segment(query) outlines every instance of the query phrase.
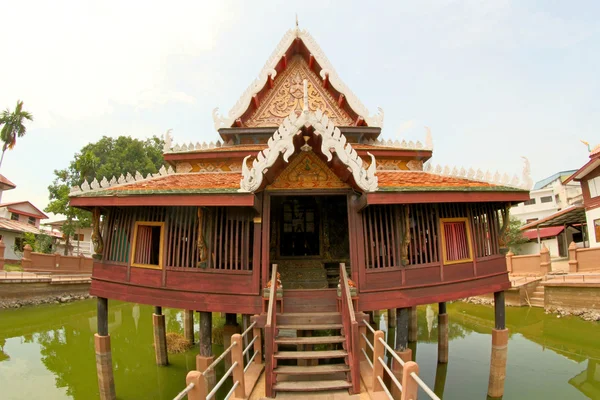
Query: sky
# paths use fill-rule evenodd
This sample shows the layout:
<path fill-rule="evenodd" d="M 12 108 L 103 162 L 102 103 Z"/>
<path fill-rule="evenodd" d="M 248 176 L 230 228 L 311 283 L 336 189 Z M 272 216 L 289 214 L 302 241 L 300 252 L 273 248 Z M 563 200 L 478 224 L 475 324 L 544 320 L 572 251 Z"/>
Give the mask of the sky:
<path fill-rule="evenodd" d="M 18 186 L 3 194 L 2 202 L 28 200 L 42 209 L 46 206 L 54 169 L 66 168 L 80 148 L 105 136 L 129 135 L 138 138 L 162 135 L 171 128 L 176 144 L 220 139 L 213 126 L 212 111 L 216 106 L 225 115 L 255 78 L 287 30 L 294 27 L 297 14 L 300 28 L 308 30 L 321 47 L 341 78 L 373 115 L 381 106 L 385 113 L 382 139 L 425 140 L 425 126 L 430 127 L 434 143 L 433 163 L 522 175 L 522 155 L 529 159 L 534 182 L 561 170 L 577 169 L 585 163 L 589 154 L 580 139 L 600 145 L 600 23 L 600 1 L 454 1 L 450 0 L 377 2 L 320 0 L 291 2 L 193 1 L 21 1 L 3 5 L 1 31 L 3 61 L 0 65 L 0 109 L 13 109 L 19 98 L 35 119 L 13 150 L 6 153 L 0 172 Z"/>

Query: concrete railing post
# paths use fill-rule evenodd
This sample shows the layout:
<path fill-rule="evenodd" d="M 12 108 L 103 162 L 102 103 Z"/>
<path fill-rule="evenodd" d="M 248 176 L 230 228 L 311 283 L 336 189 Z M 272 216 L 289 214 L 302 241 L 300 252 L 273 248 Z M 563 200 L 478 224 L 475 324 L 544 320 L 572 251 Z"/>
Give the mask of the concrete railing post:
<path fill-rule="evenodd" d="M 540 252 L 540 271 L 541 275 L 546 275 L 551 269 L 550 253 L 548 249 L 545 245 L 542 245 L 542 248 Z"/>
<path fill-rule="evenodd" d="M 379 377 L 383 380 L 383 374 L 384 370 L 382 364 L 377 360 L 381 357 L 383 359 L 385 351 L 385 347 L 384 346 L 379 339 L 385 339 L 384 332 L 379 330 L 374 333 L 374 346 L 372 364 L 373 362 L 373 384 L 372 382 L 373 391 L 376 392 L 383 391 L 383 388 L 378 378 Z"/>
<path fill-rule="evenodd" d="M 257 327 L 253 328 L 253 337 L 257 337 L 254 343 L 254 352 L 256 355 L 254 359 L 254 364 L 258 364 L 262 363 L 262 332 L 261 328 L 255 328 Z"/>
<path fill-rule="evenodd" d="M 506 261 L 507 269 L 509 273 L 513 273 L 513 259 L 514 253 L 511 251 L 509 251 L 506 255 Z"/>
<path fill-rule="evenodd" d="M 411 375 L 412 372 L 418 374 L 419 370 L 417 363 L 412 361 L 407 361 L 404 366 L 402 377 L 402 391 L 401 400 L 417 400 L 418 390 L 418 384 L 415 379 Z"/>
<path fill-rule="evenodd" d="M 6 246 L 1 238 L 0 239 L 0 271 L 4 269 L 5 261 L 5 248 Z"/>
<path fill-rule="evenodd" d="M 54 257 L 54 267 L 57 269 L 61 268 L 60 267 L 61 255 L 57 253 L 55 253 Z"/>
<path fill-rule="evenodd" d="M 32 250 L 31 246 L 27 243 L 24 247 L 22 261 L 21 265 L 22 265 L 23 270 L 31 269 L 32 265 L 31 256 Z"/>
<path fill-rule="evenodd" d="M 577 247 L 575 243 L 576 242 L 571 242 L 568 249 L 569 257 L 569 262 L 568 260 L 569 267 L 569 271 L 570 273 L 574 273 L 578 272 L 577 248 Z"/>
<path fill-rule="evenodd" d="M 205 400 L 208 393 L 207 386 L 205 378 L 201 372 L 197 371 L 190 371 L 186 377 L 186 386 L 193 382 L 194 386 L 188 393 L 187 398 L 189 400 Z"/>
<path fill-rule="evenodd" d="M 366 360 L 365 355 L 362 350 L 363 348 L 366 352 L 367 348 L 365 338 L 367 331 L 367 327 L 364 325 L 360 325 L 359 328 L 359 351 L 360 349 L 359 357 L 361 361 L 362 361 Z"/>
<path fill-rule="evenodd" d="M 236 343 L 236 346 L 233 347 L 231 351 L 231 357 L 232 365 L 238 363 L 233 370 L 233 381 L 239 383 L 234 392 L 235 399 L 245 399 L 245 388 L 244 365 L 243 352 L 244 348 L 242 336 L 239 334 L 234 334 L 231 338 L 231 344 Z"/>

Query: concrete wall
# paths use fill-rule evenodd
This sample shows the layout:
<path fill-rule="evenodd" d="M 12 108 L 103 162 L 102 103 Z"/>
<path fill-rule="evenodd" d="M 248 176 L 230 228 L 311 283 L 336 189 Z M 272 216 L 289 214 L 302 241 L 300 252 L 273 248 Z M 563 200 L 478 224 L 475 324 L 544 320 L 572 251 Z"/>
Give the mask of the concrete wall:
<path fill-rule="evenodd" d="M 541 265 L 541 257 L 539 254 L 532 255 L 512 256 L 512 269 L 511 274 L 514 275 L 536 275 L 536 276 L 541 274 L 540 263 Z"/>
<path fill-rule="evenodd" d="M 17 282 L 5 283 L 0 280 L 0 299 L 7 300 L 11 299 L 18 300 L 32 299 L 37 297 L 56 296 L 66 293 L 80 295 L 89 293 L 90 283 L 82 283 L 54 284 L 49 281 L 41 282 Z"/>
<path fill-rule="evenodd" d="M 26 254 L 22 261 L 22 266 L 24 271 L 33 272 L 73 273 L 77 273 L 92 274 L 93 259 L 88 257 L 80 256 L 62 256 L 59 254 L 44 254 L 31 252 L 31 255 Z"/>
<path fill-rule="evenodd" d="M 568 283 L 560 284 L 545 284 L 545 308 L 553 310 L 559 308 L 572 311 L 579 310 L 600 310 L 600 284 Z"/>
<path fill-rule="evenodd" d="M 576 272 L 600 272 L 600 246 L 595 248 L 581 249 L 577 249 L 576 257 L 578 266 Z"/>
<path fill-rule="evenodd" d="M 1 236 L 2 234 L 2 239 L 5 245 L 5 251 L 4 258 L 9 262 L 12 260 L 21 260 L 23 254 L 18 254 L 14 252 L 15 237 L 20 237 L 22 234 L 13 232 L 5 231 L 0 231 Z"/>
<path fill-rule="evenodd" d="M 520 254 L 525 255 L 530 255 L 539 254 L 540 246 L 537 241 L 531 241 L 520 246 L 519 249 Z M 551 257 L 559 257 L 558 239 L 555 236 L 554 238 L 542 239 L 541 242 L 544 245 L 549 249 Z"/>

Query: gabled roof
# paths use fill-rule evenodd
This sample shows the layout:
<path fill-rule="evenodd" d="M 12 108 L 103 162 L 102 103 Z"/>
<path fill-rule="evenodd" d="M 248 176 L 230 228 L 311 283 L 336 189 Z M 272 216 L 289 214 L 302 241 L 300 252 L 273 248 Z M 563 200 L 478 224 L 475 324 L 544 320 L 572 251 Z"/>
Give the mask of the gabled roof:
<path fill-rule="evenodd" d="M 568 178 L 563 183 L 566 184 L 573 180 L 579 181 L 583 179 L 588 174 L 593 171 L 600 166 L 600 152 L 590 154 L 590 160 L 585 165 L 575 172 Z"/>
<path fill-rule="evenodd" d="M 22 233 L 29 233 L 38 234 L 43 233 L 36 227 L 23 222 L 10 220 L 5 218 L 0 218 L 0 231 L 8 231 Z"/>
<path fill-rule="evenodd" d="M 295 54 L 301 54 L 307 58 L 309 69 L 314 72 L 315 77 L 320 77 L 321 86 L 329 90 L 334 99 L 342 109 L 342 104 L 347 105 L 343 108 L 350 113 L 359 117 L 366 125 L 374 127 L 381 127 L 383 123 L 383 110 L 379 107 L 379 113 L 372 117 L 367 109 L 338 76 L 335 70 L 317 43 L 306 30 L 301 30 L 296 27 L 286 33 L 263 68 L 258 77 L 248 88 L 226 116 L 219 115 L 217 107 L 213 112 L 213 117 L 216 129 L 233 127 L 236 121 L 246 115 L 252 110 L 260 107 L 260 98 L 277 83 L 277 76 L 285 70 Z M 288 115 L 282 115 L 283 119 Z"/>
<path fill-rule="evenodd" d="M 7 207 L 11 212 L 13 211 L 17 213 L 17 214 L 30 215 L 27 211 L 22 211 L 14 208 L 15 205 L 23 204 L 27 204 L 32 207 L 35 211 L 37 211 L 36 215 L 32 215 L 30 216 L 38 216 L 42 219 L 48 218 L 49 217 L 45 214 L 29 201 L 19 201 L 21 202 L 16 202 L 6 203 L 0 204 L 0 208 Z"/>
<path fill-rule="evenodd" d="M 539 238 L 544 239 L 558 236 L 564 230 L 564 226 L 550 226 L 552 227 L 539 228 Z M 538 236 L 538 230 L 529 230 L 522 233 L 524 237 L 531 241 L 533 240 L 537 240 Z"/>
<path fill-rule="evenodd" d="M 0 189 L 3 190 L 10 190 L 16 188 L 16 185 L 9 180 L 7 178 L 0 174 Z"/>

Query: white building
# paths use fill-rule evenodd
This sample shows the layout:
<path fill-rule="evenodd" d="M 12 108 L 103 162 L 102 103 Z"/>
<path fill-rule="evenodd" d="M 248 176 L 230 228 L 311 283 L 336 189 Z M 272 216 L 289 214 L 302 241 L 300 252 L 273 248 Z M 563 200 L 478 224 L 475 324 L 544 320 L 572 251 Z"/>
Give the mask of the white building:
<path fill-rule="evenodd" d="M 571 206 L 583 204 L 582 186 L 578 182 L 567 179 L 577 170 L 569 170 L 556 173 L 536 183 L 530 193 L 530 200 L 512 207 L 511 215 L 517 218 L 524 224 L 529 224 L 548 217 Z M 521 254 L 533 254 L 539 252 L 540 246 L 537 239 L 548 248 L 552 257 L 566 257 L 568 244 L 573 241 L 583 245 L 582 229 L 577 227 L 556 227 L 550 228 L 546 227 L 539 230 L 525 232 L 524 236 L 531 241 L 520 248 Z"/>
<path fill-rule="evenodd" d="M 84 227 L 77 227 L 75 232 L 72 236 L 70 242 L 71 248 L 69 252 L 70 255 L 77 255 L 82 254 L 89 257 L 93 256 L 93 245 L 91 240 L 92 232 L 92 227 L 82 228 Z M 52 233 L 59 236 L 60 238 L 57 243 L 56 249 L 55 253 L 64 254 L 64 249 L 66 244 L 65 235 L 62 233 L 61 228 L 67 220 L 60 220 L 43 224 L 50 228 Z"/>

